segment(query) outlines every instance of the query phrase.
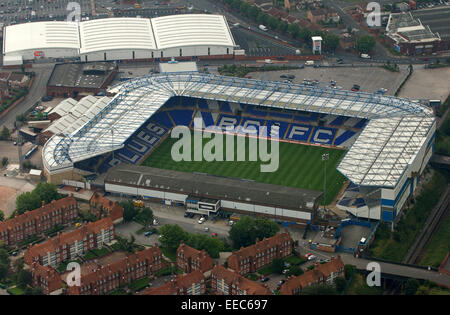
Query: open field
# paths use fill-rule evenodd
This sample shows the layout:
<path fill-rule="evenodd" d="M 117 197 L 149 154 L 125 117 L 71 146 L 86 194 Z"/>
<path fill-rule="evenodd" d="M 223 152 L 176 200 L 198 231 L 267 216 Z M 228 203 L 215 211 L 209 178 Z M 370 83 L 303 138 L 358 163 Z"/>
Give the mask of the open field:
<path fill-rule="evenodd" d="M 304 145 L 281 142 L 279 144 L 279 168 L 274 172 L 261 172 L 260 165 L 268 164 L 270 162 L 262 162 L 258 157 L 257 161 L 249 161 L 249 142 L 247 137 L 246 142 L 246 157 L 245 161 L 236 161 L 236 149 L 234 161 L 193 161 L 193 152 L 202 148 L 194 148 L 191 153 L 191 161 L 183 161 L 177 162 L 172 159 L 171 152 L 172 147 L 178 139 L 167 138 L 141 165 L 158 168 L 189 172 L 197 172 L 229 177 L 250 179 L 260 182 L 313 190 L 323 190 L 323 186 L 324 170 L 321 158 L 322 154 L 329 153 L 330 157 L 327 163 L 327 204 L 331 203 L 333 199 L 339 191 L 345 180 L 344 176 L 339 173 L 336 169 L 337 164 L 345 153 L 344 150 L 333 149 Z M 203 139 L 203 147 L 210 140 L 208 139 Z M 236 148 L 237 144 L 236 138 L 234 142 Z M 191 143 L 194 143 L 193 138 Z"/>

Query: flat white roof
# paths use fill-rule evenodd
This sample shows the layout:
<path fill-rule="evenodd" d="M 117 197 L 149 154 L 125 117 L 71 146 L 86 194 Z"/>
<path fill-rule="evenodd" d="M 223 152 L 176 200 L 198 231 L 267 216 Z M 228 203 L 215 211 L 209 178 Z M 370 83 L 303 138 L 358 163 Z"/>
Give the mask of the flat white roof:
<path fill-rule="evenodd" d="M 185 72 L 198 72 L 198 70 L 196 62 L 177 62 L 173 63 L 159 63 L 160 73 L 164 73 Z"/>
<path fill-rule="evenodd" d="M 150 20 L 145 18 L 107 18 L 81 22 L 80 25 L 80 33 L 81 43 L 80 54 L 98 51 L 128 49 L 138 49 L 155 50 L 156 48 L 154 39 L 151 27 Z"/>
<path fill-rule="evenodd" d="M 163 49 L 186 46 L 235 46 L 229 27 L 224 16 L 220 15 L 198 14 L 180 14 L 161 17 L 151 19 L 154 34 L 156 43 L 158 49 Z"/>
<path fill-rule="evenodd" d="M 80 43 L 79 44 L 78 24 L 74 22 L 48 21 L 40 22 L 26 23 L 7 26 L 5 28 L 3 53 L 7 54 L 27 50 L 36 50 L 53 48 L 70 49 L 79 49 Z"/>

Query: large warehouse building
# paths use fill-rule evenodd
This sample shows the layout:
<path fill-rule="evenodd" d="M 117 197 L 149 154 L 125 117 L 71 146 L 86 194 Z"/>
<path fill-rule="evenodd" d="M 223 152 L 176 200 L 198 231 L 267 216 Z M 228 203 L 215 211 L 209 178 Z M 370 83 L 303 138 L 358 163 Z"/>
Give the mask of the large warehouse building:
<path fill-rule="evenodd" d="M 432 109 L 420 103 L 406 99 L 383 95 L 330 89 L 321 87 L 203 74 L 193 72 L 163 74 L 141 77 L 127 81 L 109 91 L 114 96 L 105 103 L 97 102 L 95 114 L 88 117 L 86 122 L 73 128 L 67 127 L 68 132 L 56 132 L 46 143 L 42 152 L 45 174 L 49 181 L 58 184 L 65 179 L 80 180 L 84 169 L 107 162 L 110 168 L 118 163 L 135 164 L 155 147 L 160 140 L 166 138 L 174 124 L 167 117 L 164 121 L 159 110 L 166 106 L 180 106 L 186 109 L 194 98 L 206 111 L 202 113 L 205 126 L 219 120 L 209 117 L 212 107 L 218 108 L 217 102 L 231 114 L 223 116 L 229 121 L 233 114 L 242 110 L 241 103 L 251 107 L 254 112 L 271 110 L 273 114 L 276 109 L 279 116 L 292 114 L 304 116 L 304 124 L 276 122 L 285 135 L 298 134 L 297 140 L 312 139 L 315 145 L 339 145 L 347 151 L 337 168 L 352 183 L 345 194 L 356 196 L 357 205 L 343 200 L 337 206 L 359 217 L 395 222 L 408 197 L 412 195 L 432 154 L 436 125 Z M 148 183 L 141 178 L 117 184 L 121 177 L 110 175 L 107 180 L 109 192 L 130 195 L 130 184 L 138 195 L 143 186 L 152 185 L 150 173 Z M 337 131 L 331 128 L 309 127 L 306 123 L 306 119 L 317 121 L 319 116 L 341 125 L 343 121 L 349 122 L 351 127 Z M 178 109 L 174 114 L 176 125 L 192 121 L 192 111 Z M 171 192 L 170 185 L 158 184 L 157 190 Z M 199 188 L 194 194 L 208 198 L 208 191 Z M 338 137 L 342 141 L 337 144 Z"/>
<path fill-rule="evenodd" d="M 236 45 L 225 17 L 220 15 L 198 14 L 181 14 L 150 19 L 142 18 L 110 18 L 79 22 L 48 21 L 28 23 L 6 26 L 3 31 L 3 59 L 5 65 L 16 65 L 24 62 L 41 58 L 77 58 L 81 61 L 108 61 L 200 56 L 232 56 Z"/>

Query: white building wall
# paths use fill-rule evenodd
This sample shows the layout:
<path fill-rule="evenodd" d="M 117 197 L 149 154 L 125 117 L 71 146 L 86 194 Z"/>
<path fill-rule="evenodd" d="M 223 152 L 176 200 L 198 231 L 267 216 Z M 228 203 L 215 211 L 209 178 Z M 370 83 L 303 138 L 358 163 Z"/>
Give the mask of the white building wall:
<path fill-rule="evenodd" d="M 47 48 L 43 49 L 39 49 L 27 50 L 12 52 L 6 55 L 10 55 L 15 56 L 19 55 L 20 57 L 21 55 L 24 60 L 32 60 L 36 58 L 41 58 L 39 57 L 35 57 L 35 52 L 43 52 L 43 58 L 71 58 L 76 57 L 80 54 L 79 53 L 78 49 L 62 49 L 50 48 Z"/>

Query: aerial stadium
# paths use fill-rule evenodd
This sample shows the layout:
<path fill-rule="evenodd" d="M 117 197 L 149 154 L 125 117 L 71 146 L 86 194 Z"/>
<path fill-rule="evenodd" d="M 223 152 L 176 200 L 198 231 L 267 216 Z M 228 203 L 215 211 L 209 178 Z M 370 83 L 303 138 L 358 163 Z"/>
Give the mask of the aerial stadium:
<path fill-rule="evenodd" d="M 357 216 L 394 223 L 406 201 L 413 193 L 432 154 L 436 125 L 432 110 L 425 105 L 411 100 L 373 93 L 353 92 L 316 86 L 256 80 L 190 72 L 172 72 L 131 79 L 111 88 L 106 97 L 96 98 L 91 96 L 69 103 L 63 102 L 67 112 L 79 114 L 69 119 L 61 118 L 63 125 L 54 129 L 42 152 L 45 173 L 49 181 L 58 184 L 66 180 L 81 180 L 93 174 L 101 174 L 106 192 L 115 195 L 157 200 L 167 204 L 181 204 L 200 213 L 212 214 L 220 208 L 231 212 L 259 214 L 301 224 L 311 222 L 324 197 L 322 191 L 326 170 L 327 188 L 326 205 L 335 200 L 337 207 Z M 201 118 L 204 128 L 212 126 L 224 131 L 227 126 L 235 127 L 237 137 L 247 133 L 250 126 L 265 127 L 269 136 L 274 128 L 280 136 L 280 168 L 274 173 L 262 174 L 247 162 L 175 162 L 171 160 L 170 149 L 173 143 L 169 132 L 176 126 L 187 126 L 193 128 L 194 118 Z M 326 162 L 321 157 L 327 153 L 329 158 Z"/>

